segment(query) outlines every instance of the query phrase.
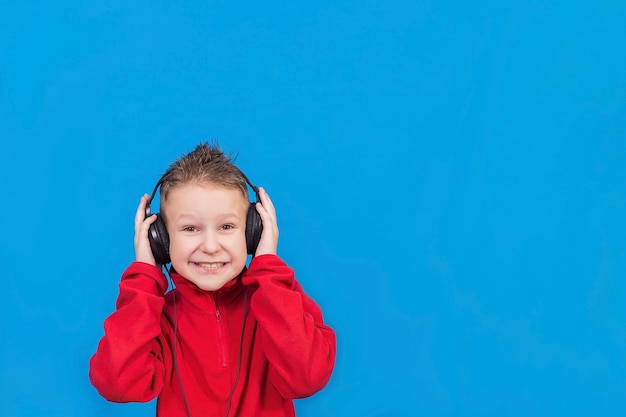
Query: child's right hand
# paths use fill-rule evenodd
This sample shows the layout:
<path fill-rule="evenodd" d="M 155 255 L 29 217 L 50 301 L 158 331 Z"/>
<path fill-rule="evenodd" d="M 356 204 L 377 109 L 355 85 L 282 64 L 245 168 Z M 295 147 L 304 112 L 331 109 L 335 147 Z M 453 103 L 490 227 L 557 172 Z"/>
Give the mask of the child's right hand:
<path fill-rule="evenodd" d="M 157 266 L 154 256 L 153 256 L 148 237 L 148 231 L 151 224 L 155 222 L 157 218 L 156 213 L 145 219 L 145 210 L 147 202 L 150 197 L 147 193 L 141 199 L 135 217 L 135 229 L 134 244 L 136 256 L 136 261 L 151 264 Z"/>

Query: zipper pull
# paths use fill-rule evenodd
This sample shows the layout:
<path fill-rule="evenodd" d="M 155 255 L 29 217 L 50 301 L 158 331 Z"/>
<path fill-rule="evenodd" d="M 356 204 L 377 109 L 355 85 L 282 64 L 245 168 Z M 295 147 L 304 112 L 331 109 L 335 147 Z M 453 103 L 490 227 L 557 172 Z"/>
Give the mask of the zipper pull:
<path fill-rule="evenodd" d="M 219 323 L 221 320 L 221 314 L 219 309 L 218 306 L 217 294 L 214 293 L 213 296 L 214 301 L 216 318 Z"/>

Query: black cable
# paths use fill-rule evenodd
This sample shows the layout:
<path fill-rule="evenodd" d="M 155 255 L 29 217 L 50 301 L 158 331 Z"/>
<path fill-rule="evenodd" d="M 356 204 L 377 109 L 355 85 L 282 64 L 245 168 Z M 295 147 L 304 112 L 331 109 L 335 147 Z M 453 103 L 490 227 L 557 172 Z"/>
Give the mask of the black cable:
<path fill-rule="evenodd" d="M 177 357 L 177 315 L 175 286 L 171 277 L 169 268 L 165 267 L 167 275 L 172 287 L 174 329 L 173 352 L 173 358 L 174 366 L 186 411 L 187 416 L 191 417 L 182 382 L 178 366 Z M 228 417 L 232 400 L 238 381 L 240 373 L 243 351 L 243 344 L 247 311 L 247 305 L 248 301 L 247 294 L 247 287 L 244 287 L 243 313 L 242 326 L 238 356 L 235 380 L 227 401 L 225 417 Z"/>
<path fill-rule="evenodd" d="M 172 287 L 173 309 L 174 329 L 173 352 L 173 358 L 174 366 L 182 396 L 186 411 L 187 416 L 191 417 L 182 382 L 178 366 L 177 357 L 177 319 L 176 298 L 175 287 L 172 279 L 170 275 L 170 271 L 166 266 L 165 268 Z"/>
<path fill-rule="evenodd" d="M 244 335 L 246 318 L 247 308 L 247 287 L 244 287 L 244 298 L 242 326 L 239 349 L 236 374 L 235 380 L 227 401 L 227 405 L 226 410 L 225 417 L 228 417 L 229 412 L 231 405 L 232 398 L 239 378 L 240 371 L 242 358 L 243 344 Z"/>

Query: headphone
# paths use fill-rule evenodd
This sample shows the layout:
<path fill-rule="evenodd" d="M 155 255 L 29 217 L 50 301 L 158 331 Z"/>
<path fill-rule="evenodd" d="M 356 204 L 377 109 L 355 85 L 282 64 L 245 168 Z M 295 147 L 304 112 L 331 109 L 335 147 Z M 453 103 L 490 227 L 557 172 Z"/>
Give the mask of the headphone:
<path fill-rule="evenodd" d="M 245 231 L 247 253 L 254 256 L 263 230 L 262 219 L 256 209 L 256 203 L 260 202 L 259 192 L 258 187 L 252 184 L 245 174 L 239 170 L 245 181 L 255 193 L 256 201 L 250 203 L 247 213 Z M 163 217 L 157 212 L 157 220 L 149 226 L 148 237 L 153 255 L 157 264 L 161 265 L 165 265 L 171 261 L 169 251 L 170 242 L 169 237 Z M 150 206 L 158 190 L 163 183 L 169 172 L 168 170 L 159 180 L 155 186 L 150 199 L 146 202 L 145 218 L 151 217 L 151 211 Z"/>

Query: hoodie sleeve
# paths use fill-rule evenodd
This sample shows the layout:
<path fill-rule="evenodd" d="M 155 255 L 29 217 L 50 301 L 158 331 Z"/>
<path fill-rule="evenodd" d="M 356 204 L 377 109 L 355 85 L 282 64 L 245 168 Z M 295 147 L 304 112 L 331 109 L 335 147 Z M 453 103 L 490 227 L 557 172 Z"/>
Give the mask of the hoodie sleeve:
<path fill-rule="evenodd" d="M 327 384 L 334 366 L 336 351 L 336 339 L 334 331 L 328 326 L 324 324 L 321 310 L 315 302 L 305 294 L 300 285 L 295 279 L 293 270 L 289 267 L 276 255 L 263 255 L 253 258 L 243 280 L 244 284 L 254 289 L 251 297 L 250 308 L 257 319 L 263 342 L 262 347 L 270 365 L 268 378 L 284 398 L 291 399 L 307 397 L 319 391 Z"/>
<path fill-rule="evenodd" d="M 137 401 L 142 402 L 150 401 L 158 395 L 163 387 L 166 371 L 163 358 L 165 345 L 160 323 L 164 319 L 162 313 L 164 302 L 164 294 L 167 288 L 167 281 L 163 273 L 156 266 L 134 261 L 123 274 L 119 287 L 119 294 L 116 304 L 116 309 L 104 322 L 104 335 L 99 342 L 97 350 L 90 360 L 89 378 L 93 385 L 103 397 L 110 401 L 119 402 Z"/>

